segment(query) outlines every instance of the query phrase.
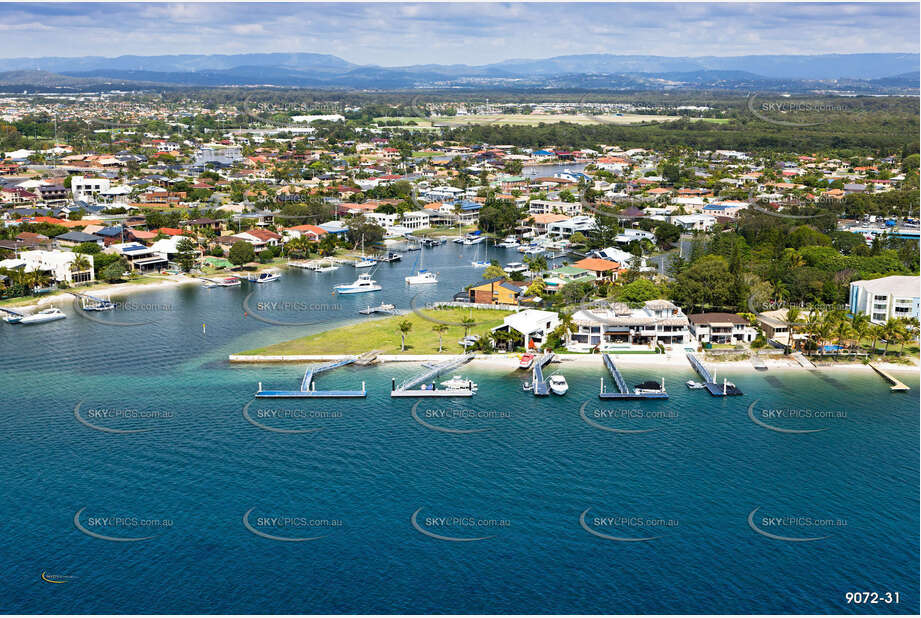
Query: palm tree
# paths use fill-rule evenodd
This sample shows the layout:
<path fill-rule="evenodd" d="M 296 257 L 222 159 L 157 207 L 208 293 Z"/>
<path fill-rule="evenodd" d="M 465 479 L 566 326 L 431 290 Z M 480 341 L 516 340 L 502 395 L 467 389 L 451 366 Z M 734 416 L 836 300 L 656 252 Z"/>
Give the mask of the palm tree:
<path fill-rule="evenodd" d="M 889 318 L 882 326 L 881 336 L 885 340 L 884 355 L 885 357 L 888 353 L 888 347 L 891 341 L 897 341 L 898 339 L 900 327 L 899 323 L 893 318 Z"/>
<path fill-rule="evenodd" d="M 846 320 L 841 320 L 837 325 L 835 329 L 835 334 L 838 340 L 838 344 L 844 347 L 843 344 L 854 332 L 850 323 Z"/>
<path fill-rule="evenodd" d="M 412 329 L 412 322 L 409 320 L 404 320 L 399 322 L 398 326 L 401 336 L 401 351 L 405 351 L 405 337 L 408 332 Z"/>
<path fill-rule="evenodd" d="M 461 320 L 461 324 L 464 328 L 464 335 L 465 339 L 469 334 L 469 329 L 476 325 L 476 321 L 471 316 L 467 316 Z"/>
<path fill-rule="evenodd" d="M 439 339 L 439 347 L 438 352 L 441 353 L 443 348 L 442 341 L 443 333 L 448 330 L 448 326 L 443 324 L 437 324 L 432 327 L 432 330 L 438 333 Z"/>
<path fill-rule="evenodd" d="M 801 308 L 796 306 L 787 307 L 786 318 L 786 323 L 788 327 L 788 348 L 792 350 L 793 348 L 793 336 L 802 312 Z"/>
<path fill-rule="evenodd" d="M 859 350 L 861 340 L 867 336 L 870 326 L 869 317 L 865 314 L 855 313 L 851 319 L 851 327 L 856 339 L 856 346 Z"/>
<path fill-rule="evenodd" d="M 882 325 L 875 324 L 871 324 L 869 328 L 869 334 L 871 334 L 873 338 L 870 350 L 870 354 L 875 354 L 877 341 L 884 336 L 883 329 Z"/>

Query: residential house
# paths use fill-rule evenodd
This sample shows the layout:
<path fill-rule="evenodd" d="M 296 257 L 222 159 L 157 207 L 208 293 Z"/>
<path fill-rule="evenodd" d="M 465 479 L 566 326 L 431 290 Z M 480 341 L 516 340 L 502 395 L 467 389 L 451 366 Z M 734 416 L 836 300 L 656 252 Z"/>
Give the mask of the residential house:
<path fill-rule="evenodd" d="M 747 344 L 754 340 L 757 335 L 757 329 L 751 325 L 748 320 L 736 314 L 728 313 L 713 312 L 688 315 L 691 334 L 695 336 L 700 343 L 729 344 Z"/>
<path fill-rule="evenodd" d="M 505 317 L 502 325 L 493 328 L 491 332 L 504 331 L 517 333 L 522 336 L 525 349 L 540 348 L 550 334 L 560 324 L 559 315 L 555 312 L 532 309 L 527 309 L 509 315 Z"/>
<path fill-rule="evenodd" d="M 578 330 L 568 333 L 566 345 L 568 350 L 578 352 L 628 350 L 636 346 L 650 348 L 657 345 L 684 345 L 690 341 L 689 320 L 679 307 L 666 300 L 652 300 L 646 302 L 642 308 L 634 309 L 623 303 L 608 303 L 604 301 L 596 307 L 575 312 L 571 318 Z"/>
<path fill-rule="evenodd" d="M 469 301 L 473 303 L 486 304 L 519 305 L 519 298 L 528 285 L 523 282 L 518 282 L 507 279 L 503 277 L 500 277 L 470 286 L 467 290 Z"/>

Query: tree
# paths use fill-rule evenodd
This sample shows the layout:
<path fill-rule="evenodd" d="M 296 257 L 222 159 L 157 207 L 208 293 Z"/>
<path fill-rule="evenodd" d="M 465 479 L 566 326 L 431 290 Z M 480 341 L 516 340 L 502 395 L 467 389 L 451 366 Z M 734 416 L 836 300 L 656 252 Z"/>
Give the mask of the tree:
<path fill-rule="evenodd" d="M 177 251 L 176 262 L 179 264 L 181 269 L 186 272 L 190 271 L 194 265 L 197 252 L 197 246 L 195 242 L 188 238 L 184 238 L 177 243 Z"/>
<path fill-rule="evenodd" d="M 793 350 L 794 346 L 793 339 L 795 330 L 798 328 L 798 325 L 802 311 L 800 307 L 792 306 L 787 308 L 785 321 L 788 329 L 788 349 Z"/>
<path fill-rule="evenodd" d="M 443 333 L 448 330 L 448 326 L 443 324 L 437 324 L 432 326 L 432 330 L 438 333 L 439 339 L 439 347 L 438 352 L 441 353 L 443 349 L 443 342 L 442 344 Z"/>
<path fill-rule="evenodd" d="M 471 316 L 467 316 L 461 320 L 461 324 L 464 329 L 464 335 L 465 339 L 469 334 L 469 330 L 476 325 L 476 321 Z"/>
<path fill-rule="evenodd" d="M 484 279 L 489 279 L 504 278 L 506 275 L 505 271 L 498 263 L 493 263 L 487 266 L 482 275 Z"/>
<path fill-rule="evenodd" d="M 126 261 L 122 258 L 121 258 L 116 261 L 111 263 L 103 268 L 99 274 L 103 280 L 110 283 L 121 280 L 128 266 Z"/>
<path fill-rule="evenodd" d="M 651 280 L 644 278 L 640 278 L 622 287 L 617 291 L 617 299 L 632 306 L 640 306 L 647 301 L 659 298 L 663 295 L 661 291 Z"/>
<path fill-rule="evenodd" d="M 736 303 L 733 297 L 733 286 L 735 278 L 729 271 L 727 263 L 723 257 L 714 255 L 707 255 L 694 262 L 678 275 L 672 290 L 672 297 L 679 304 L 685 307 L 695 307 L 722 308 L 735 307 Z"/>
<path fill-rule="evenodd" d="M 232 245 L 229 252 L 228 258 L 230 262 L 237 266 L 241 266 L 255 260 L 255 251 L 252 244 L 244 240 L 239 240 Z"/>
<path fill-rule="evenodd" d="M 398 325 L 398 329 L 401 335 L 401 351 L 405 351 L 405 338 L 407 333 L 411 330 L 413 325 L 410 320 L 401 320 Z"/>

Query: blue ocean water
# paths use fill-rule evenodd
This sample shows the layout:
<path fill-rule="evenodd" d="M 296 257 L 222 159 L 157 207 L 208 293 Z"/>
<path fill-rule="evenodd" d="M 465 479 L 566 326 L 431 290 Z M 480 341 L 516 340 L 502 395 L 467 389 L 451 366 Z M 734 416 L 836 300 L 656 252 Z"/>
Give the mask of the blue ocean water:
<path fill-rule="evenodd" d="M 461 371 L 479 383 L 479 394 L 467 401 L 390 400 L 390 381 L 410 376 L 418 364 L 340 369 L 319 377 L 320 388 L 349 389 L 367 382 L 367 400 L 266 402 L 251 399 L 257 385 L 295 388 L 304 370 L 296 365 L 230 366 L 227 354 L 319 330 L 327 326 L 276 326 L 243 314 L 242 302 L 254 287 L 234 289 L 172 288 L 131 296 L 132 309 L 97 317 L 111 321 L 151 321 L 143 326 L 122 327 L 94 322 L 65 305 L 69 319 L 30 328 L 0 324 L 2 417 L 0 480 L 5 537 L 0 609 L 4 612 L 129 613 L 369 613 L 655 613 L 917 613 L 918 608 L 919 415 L 917 374 L 899 374 L 913 391 L 896 395 L 870 370 L 725 372 L 746 396 L 722 399 L 684 388 L 692 369 L 623 365 L 628 384 L 664 377 L 671 396 L 666 402 L 601 402 L 597 396 L 603 366 L 554 366 L 571 384 L 567 396 L 538 399 L 522 391 L 520 373 L 482 364 Z M 356 297 L 331 297 L 331 285 L 354 279 L 351 267 L 331 273 L 287 272 L 278 282 L 257 287 L 250 301 L 290 303 L 287 310 L 264 309 L 275 321 L 340 323 L 358 319 L 357 308 L 385 301 L 406 309 L 415 292 L 402 284 L 415 255 L 374 272 L 385 291 Z M 441 284 L 420 294 L 417 304 L 445 298 L 480 276 L 466 266 L 477 248 L 449 245 L 425 253 L 426 266 L 440 272 Z M 900 603 L 847 604 L 847 592 L 899 593 Z M 749 418 L 749 406 L 757 419 L 780 428 L 825 430 L 801 435 L 771 431 Z M 747 520 L 766 533 L 793 539 L 824 537 L 808 542 L 783 541 L 756 533 Z M 482 432 L 446 433 L 429 426 Z M 519 253 L 505 252 L 502 261 L 519 260 Z"/>

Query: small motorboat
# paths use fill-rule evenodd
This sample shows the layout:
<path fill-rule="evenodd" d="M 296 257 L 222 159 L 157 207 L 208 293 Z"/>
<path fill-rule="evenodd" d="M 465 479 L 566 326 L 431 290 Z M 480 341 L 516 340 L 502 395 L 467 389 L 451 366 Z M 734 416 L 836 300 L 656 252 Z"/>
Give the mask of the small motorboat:
<path fill-rule="evenodd" d="M 50 307 L 52 308 L 45 309 L 37 313 L 25 316 L 20 319 L 18 323 L 25 325 L 35 324 L 48 322 L 63 319 L 67 317 L 61 310 L 55 307 Z"/>
<path fill-rule="evenodd" d="M 240 286 L 241 282 L 239 278 L 234 276 L 224 278 L 219 281 L 212 283 L 206 284 L 206 287 L 229 287 Z"/>
<path fill-rule="evenodd" d="M 419 270 L 417 274 L 405 277 L 404 279 L 407 284 L 431 284 L 438 283 L 438 278 L 436 274 L 425 270 Z"/>
<path fill-rule="evenodd" d="M 472 245 L 481 243 L 486 240 L 486 236 L 479 231 L 469 232 L 463 239 L 462 242 L 465 245 Z"/>
<path fill-rule="evenodd" d="M 519 369 L 529 370 L 533 365 L 535 361 L 535 355 L 530 353 L 527 353 L 520 356 Z"/>
<path fill-rule="evenodd" d="M 498 247 L 509 248 L 517 248 L 519 245 L 517 238 L 513 236 L 508 236 L 501 242 L 497 244 Z"/>
<path fill-rule="evenodd" d="M 255 278 L 251 278 L 250 281 L 257 283 L 265 283 L 275 281 L 281 278 L 278 273 L 270 271 L 266 271 L 258 274 Z"/>
<path fill-rule="evenodd" d="M 376 281 L 372 279 L 370 274 L 361 274 L 356 281 L 350 284 L 341 284 L 334 287 L 335 291 L 339 294 L 350 294 L 368 292 L 379 291 L 383 289 Z"/>
<path fill-rule="evenodd" d="M 367 268 L 375 266 L 378 262 L 376 260 L 369 258 L 364 258 L 353 264 L 357 268 Z"/>
<path fill-rule="evenodd" d="M 20 315 L 9 314 L 3 317 L 3 321 L 7 323 L 13 324 L 21 322 L 24 316 Z"/>
<path fill-rule="evenodd" d="M 532 391 L 533 389 L 533 384 L 530 382 L 528 382 L 527 381 L 522 383 L 522 387 L 523 391 L 528 392 Z"/>
<path fill-rule="evenodd" d="M 471 380 L 465 379 L 461 376 L 455 375 L 449 380 L 441 382 L 441 385 L 447 388 L 452 389 L 477 391 L 477 384 Z"/>
<path fill-rule="evenodd" d="M 703 383 L 692 380 L 688 380 L 685 385 L 690 389 L 694 390 L 703 389 L 706 387 Z"/>
<path fill-rule="evenodd" d="M 568 384 L 564 376 L 557 374 L 552 374 L 548 380 L 548 385 L 552 393 L 560 396 L 565 395 L 568 390 Z"/>
<path fill-rule="evenodd" d="M 107 297 L 103 297 L 81 296 L 81 308 L 85 311 L 107 311 L 115 309 L 115 304 Z"/>

